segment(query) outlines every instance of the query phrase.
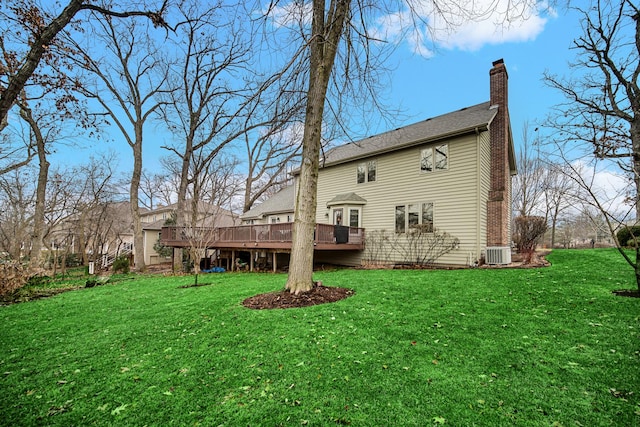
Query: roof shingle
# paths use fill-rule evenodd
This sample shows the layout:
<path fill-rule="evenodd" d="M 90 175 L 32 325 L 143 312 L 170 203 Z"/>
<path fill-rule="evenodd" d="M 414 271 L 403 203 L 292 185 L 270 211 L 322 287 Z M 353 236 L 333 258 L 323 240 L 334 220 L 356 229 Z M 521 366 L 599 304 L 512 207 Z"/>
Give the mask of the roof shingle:
<path fill-rule="evenodd" d="M 328 151 L 321 163 L 323 167 L 384 152 L 391 151 L 457 134 L 468 132 L 475 129 L 488 126 L 497 113 L 497 108 L 491 107 L 489 101 L 435 117 L 358 141 L 345 144 L 334 148 Z"/>
<path fill-rule="evenodd" d="M 269 214 L 289 212 L 293 212 L 295 203 L 295 185 L 290 185 L 277 193 L 260 204 L 255 206 L 251 209 L 241 215 L 241 219 L 245 220 L 250 219 L 257 219 L 261 218 L 265 215 Z"/>

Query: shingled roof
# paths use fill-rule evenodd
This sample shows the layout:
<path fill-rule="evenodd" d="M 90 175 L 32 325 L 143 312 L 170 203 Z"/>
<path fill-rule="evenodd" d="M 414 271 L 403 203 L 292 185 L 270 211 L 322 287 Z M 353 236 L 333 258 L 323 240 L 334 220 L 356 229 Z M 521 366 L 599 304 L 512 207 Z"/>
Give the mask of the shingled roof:
<path fill-rule="evenodd" d="M 290 185 L 277 193 L 260 204 L 255 206 L 248 211 L 242 214 L 241 217 L 243 220 L 254 219 L 260 219 L 266 215 L 282 213 L 293 212 L 295 203 L 295 185 Z"/>
<path fill-rule="evenodd" d="M 399 149 L 473 131 L 477 128 L 482 129 L 489 125 L 497 113 L 497 107 L 492 107 L 488 101 L 456 111 L 424 120 L 416 123 L 354 142 L 348 143 L 329 150 L 321 161 L 321 167 L 327 166 Z"/>
<path fill-rule="evenodd" d="M 327 207 L 340 204 L 346 204 L 346 203 L 358 205 L 362 205 L 366 204 L 367 200 L 353 192 L 349 193 L 339 194 L 329 201 L 327 203 Z"/>

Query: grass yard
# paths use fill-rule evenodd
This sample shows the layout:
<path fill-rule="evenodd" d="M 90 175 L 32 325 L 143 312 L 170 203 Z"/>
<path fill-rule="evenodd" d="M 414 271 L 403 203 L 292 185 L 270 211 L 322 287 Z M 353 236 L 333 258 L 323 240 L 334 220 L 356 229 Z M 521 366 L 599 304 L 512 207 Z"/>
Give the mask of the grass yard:
<path fill-rule="evenodd" d="M 578 426 L 640 425 L 640 299 L 612 296 L 611 290 L 635 287 L 633 273 L 613 250 L 555 251 L 548 257 L 553 266 L 541 269 L 487 269 L 440 271 L 343 270 L 316 273 L 326 286 L 352 287 L 356 295 L 340 302 L 301 309 L 254 311 L 241 306 L 243 298 L 283 288 L 285 275 L 242 273 L 228 273 L 199 276 L 209 286 L 178 288 L 193 281 L 192 277 L 146 276 L 0 308 L 0 424 L 16 426 L 41 425 L 60 426 L 112 425 L 117 426 L 237 426 L 322 425 L 385 426 L 395 425 Z"/>

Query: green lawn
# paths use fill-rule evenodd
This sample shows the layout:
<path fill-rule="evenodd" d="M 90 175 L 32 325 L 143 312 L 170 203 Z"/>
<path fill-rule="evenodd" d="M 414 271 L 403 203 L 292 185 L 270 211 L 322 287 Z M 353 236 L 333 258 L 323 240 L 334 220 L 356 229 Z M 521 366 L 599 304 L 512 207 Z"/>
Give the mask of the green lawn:
<path fill-rule="evenodd" d="M 421 425 L 640 426 L 640 300 L 613 296 L 611 290 L 636 287 L 632 272 L 612 249 L 584 251 L 556 251 L 548 257 L 554 266 L 542 269 L 487 269 L 440 271 L 343 270 L 316 273 L 325 285 L 354 288 L 355 296 L 337 303 L 301 309 L 254 311 L 242 307 L 243 298 L 283 288 L 285 275 L 230 273 L 199 276 L 209 286 L 178 288 L 193 281 L 193 277 L 146 276 L 0 308 L 0 425 L 45 425 L 78 426 L 95 425 L 214 426 L 341 425 L 364 426 Z"/>

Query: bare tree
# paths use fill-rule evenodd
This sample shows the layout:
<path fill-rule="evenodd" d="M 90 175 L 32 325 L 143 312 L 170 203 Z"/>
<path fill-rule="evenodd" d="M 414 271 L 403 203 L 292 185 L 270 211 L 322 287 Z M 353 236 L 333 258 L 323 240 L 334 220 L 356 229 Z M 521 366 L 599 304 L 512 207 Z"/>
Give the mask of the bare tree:
<path fill-rule="evenodd" d="M 93 33 L 106 47 L 101 54 L 87 50 L 71 40 L 66 41 L 80 53 L 75 59 L 75 63 L 92 76 L 93 81 L 88 81 L 78 86 L 83 95 L 98 102 L 105 114 L 115 125 L 131 149 L 133 156 L 133 169 L 129 189 L 129 199 L 134 233 L 135 267 L 141 271 L 145 270 L 142 226 L 140 218 L 139 193 L 142 171 L 142 152 L 145 124 L 156 114 L 163 103 L 159 96 L 166 91 L 166 74 L 161 74 L 154 40 L 147 32 L 144 24 L 133 20 L 115 23 L 112 19 L 96 21 Z"/>
<path fill-rule="evenodd" d="M 302 143 L 302 156 L 299 183 L 295 206 L 292 247 L 289 276 L 285 288 L 295 294 L 310 290 L 313 285 L 313 235 L 314 231 L 317 199 L 317 183 L 324 111 L 328 88 L 337 52 L 352 16 L 352 5 L 350 0 L 332 0 L 326 10 L 324 0 L 314 0 L 312 4 L 310 33 L 305 37 L 306 47 L 309 51 L 308 64 L 308 78 L 306 110 Z"/>
<path fill-rule="evenodd" d="M 558 224 L 562 214 L 569 210 L 576 199 L 576 194 L 574 181 L 569 178 L 569 174 L 564 165 L 551 162 L 547 162 L 546 166 L 544 184 L 544 204 L 546 208 L 545 217 L 550 225 L 551 230 L 550 243 L 551 248 L 555 247 L 556 239 L 556 232 Z"/>
<path fill-rule="evenodd" d="M 539 127 L 534 128 L 535 140 L 530 137 L 529 124 L 525 122 L 522 133 L 522 142 L 517 161 L 518 167 L 518 174 L 513 177 L 512 195 L 513 211 L 517 217 L 543 216 L 550 225 L 551 232 L 550 243 L 552 248 L 555 243 L 555 232 L 559 217 L 565 210 L 569 208 L 574 200 L 573 181 L 569 179 L 563 170 L 564 165 L 555 163 L 543 150 L 545 143 L 540 140 Z"/>
<path fill-rule="evenodd" d="M 41 252 L 45 230 L 45 204 L 46 192 L 50 163 L 47 158 L 47 142 L 47 138 L 41 127 L 41 123 L 36 119 L 31 109 L 23 103 L 20 103 L 20 115 L 27 123 L 30 129 L 30 134 L 34 141 L 34 145 L 36 149 L 38 160 L 38 171 L 34 213 L 30 246 L 30 263 L 32 268 L 39 266 L 41 259 Z"/>
<path fill-rule="evenodd" d="M 217 206 L 232 212 L 237 210 L 236 202 L 240 195 L 243 188 L 243 175 L 237 171 L 240 162 L 236 159 L 230 156 L 224 156 L 216 159 L 200 177 L 201 182 L 197 186 L 200 190 L 197 198 L 210 205 Z"/>
<path fill-rule="evenodd" d="M 518 167 L 518 174 L 513 177 L 512 194 L 513 212 L 520 216 L 528 216 L 539 214 L 545 210 L 543 204 L 546 174 L 546 168 L 540 155 L 540 151 L 536 149 L 537 145 L 535 140 L 531 141 L 529 123 L 525 121 L 522 131 L 522 140 L 521 149 L 518 155 L 517 161 Z M 538 127 L 534 130 L 537 136 Z"/>
<path fill-rule="evenodd" d="M 130 223 L 126 214 L 122 212 L 125 204 L 119 203 L 116 186 L 116 163 L 114 153 L 90 158 L 88 163 L 72 168 L 75 184 L 75 193 L 73 211 L 81 224 L 78 228 L 82 236 L 83 262 L 89 262 L 88 251 L 93 255 L 92 261 L 95 261 L 95 256 L 102 253 L 104 248 L 110 241 L 119 239 L 121 234 L 130 233 Z"/>
<path fill-rule="evenodd" d="M 93 261 L 100 254 L 107 239 L 103 230 L 114 229 L 114 222 L 128 224 L 122 213 L 110 214 L 117 199 L 115 176 L 116 161 L 113 152 L 95 157 L 90 157 L 88 162 L 65 169 L 59 168 L 52 170 L 47 188 L 45 217 L 46 226 L 43 243 L 50 253 L 54 253 L 56 261 L 54 267 L 58 264 L 59 256 L 62 256 L 61 267 L 65 267 L 65 259 L 74 251 L 85 266 L 89 260 Z"/>
<path fill-rule="evenodd" d="M 141 175 L 140 191 L 141 195 L 140 199 L 140 203 L 142 207 L 152 210 L 164 205 L 172 204 L 172 198 L 177 190 L 171 181 L 170 177 L 162 173 L 152 173 L 145 169 L 143 169 Z"/>
<path fill-rule="evenodd" d="M 242 131 L 239 118 L 243 115 L 247 92 L 244 80 L 236 77 L 249 71 L 249 45 L 240 21 L 234 21 L 234 10 L 220 5 L 200 7 L 197 2 L 184 2 L 180 8 L 182 23 L 177 27 L 176 48 L 178 55 L 173 64 L 166 64 L 171 71 L 170 83 L 176 89 L 169 94 L 163 113 L 170 128 L 179 139 L 175 144 L 168 144 L 163 147 L 180 159 L 180 180 L 177 192 L 177 219 L 179 224 L 185 222 L 186 203 L 188 188 L 199 179 L 199 175 L 228 143 L 234 140 Z M 217 29 L 212 33 L 211 28 Z"/>
<path fill-rule="evenodd" d="M 45 221 L 47 188 L 50 164 L 48 157 L 54 143 L 59 143 L 65 134 L 73 132 L 67 124 L 71 119 L 80 128 L 93 128 L 95 124 L 85 113 L 81 103 L 73 94 L 73 84 L 66 74 L 70 69 L 68 60 L 52 48 L 44 56 L 44 60 L 38 71 L 32 70 L 31 83 L 22 85 L 21 91 L 14 101 L 18 109 L 20 121 L 24 126 L 17 132 L 16 126 L 11 127 L 11 134 L 18 135 L 24 140 L 22 153 L 18 153 L 12 149 L 3 157 L 6 162 L 1 169 L 3 173 L 21 168 L 33 160 L 37 160 L 38 170 L 31 240 L 29 247 L 30 264 L 32 268 L 40 265 L 43 242 L 47 227 Z M 0 34 L 0 80 L 10 81 L 24 70 L 24 64 L 19 63 L 21 48 L 28 43 L 20 43 L 25 34 L 35 38 L 41 30 L 46 18 L 38 7 L 27 8 L 25 4 L 15 4 L 10 10 L 11 15 L 1 15 L 13 21 L 14 25 L 3 30 Z"/>
<path fill-rule="evenodd" d="M 182 233 L 187 238 L 189 246 L 189 256 L 194 264 L 195 282 L 196 286 L 200 270 L 199 260 L 207 257 L 207 248 L 218 239 L 218 229 L 235 225 L 236 218 L 230 209 L 241 188 L 241 181 L 235 172 L 236 162 L 223 159 L 216 159 L 204 173 L 198 175 L 191 188 L 192 193 L 187 201 L 187 222 L 182 225 Z"/>
<path fill-rule="evenodd" d="M 577 73 L 573 79 L 546 74 L 545 79 L 550 86 L 562 92 L 567 100 L 549 120 L 549 125 L 557 131 L 554 137 L 554 152 L 569 166 L 570 176 L 582 190 L 592 205 L 602 213 L 614 238 L 617 229 L 632 218 L 636 221 L 640 218 L 640 204 L 638 199 L 640 192 L 640 88 L 637 83 L 640 72 L 640 7 L 633 1 L 592 0 L 586 8 L 575 8 L 582 16 L 583 35 L 574 41 L 574 47 L 578 53 L 577 58 L 571 65 Z M 620 212 L 621 204 L 612 204 L 595 184 L 596 170 L 604 164 L 605 170 L 613 168 L 626 174 L 633 184 L 627 200 L 628 212 Z M 640 293 L 640 248 L 636 247 L 635 260 L 615 241 L 620 253 L 635 272 L 637 286 Z"/>
<path fill-rule="evenodd" d="M 278 190 L 285 186 L 290 185 L 291 179 L 289 173 L 293 167 L 293 163 L 300 154 L 300 137 L 296 123 L 281 130 L 278 125 L 271 128 L 254 138 L 249 134 L 245 134 L 245 144 L 247 155 L 247 170 L 245 182 L 243 212 L 247 212 L 254 204 L 272 190 Z M 291 109 L 291 113 L 295 114 L 295 110 Z"/>
<path fill-rule="evenodd" d="M 0 176 L 0 250 L 6 253 L 10 259 L 20 261 L 25 250 L 29 248 L 33 216 L 33 208 L 35 196 L 35 189 L 32 184 L 36 171 L 32 168 L 28 167 L 18 171 L 13 171 Z"/>
<path fill-rule="evenodd" d="M 96 5 L 86 0 L 70 0 L 59 14 L 55 15 L 36 6 L 31 1 L 21 0 L 13 0 L 11 7 L 0 10 L 0 18 L 8 22 L 29 27 L 28 47 L 22 57 L 16 56 L 12 59 L 17 66 L 14 72 L 7 76 L 6 80 L 0 80 L 0 131 L 6 126 L 8 112 L 19 97 L 23 89 L 38 67 L 43 57 L 47 58 L 51 51 L 50 47 L 57 42 L 56 39 L 58 35 L 73 19 L 82 10 L 89 10 L 96 14 L 109 18 L 124 18 L 136 16 L 143 16 L 147 18 L 156 26 L 168 27 L 163 17 L 167 4 L 166 0 L 162 4 L 156 11 L 141 11 L 133 10 L 117 11 Z M 5 32 L 0 37 L 0 43 L 4 46 Z"/>
<path fill-rule="evenodd" d="M 11 133 L 17 138 L 21 138 L 25 140 L 24 146 L 35 154 L 37 161 L 37 171 L 34 204 L 34 209 L 31 227 L 31 237 L 29 247 L 30 266 L 33 268 L 41 265 L 41 252 L 47 229 L 46 219 L 49 176 L 50 163 L 48 157 L 55 143 L 59 143 L 63 138 L 65 117 L 73 110 L 66 108 L 64 99 L 69 99 L 64 94 L 60 97 L 55 94 L 53 90 L 46 89 L 32 98 L 24 95 L 17 102 L 19 108 L 21 121 L 25 125 L 17 129 L 12 129 Z M 25 167 L 18 162 L 11 165 L 7 170 L 20 171 Z M 48 108 L 49 103 L 54 103 L 58 107 Z M 35 105 L 35 111 L 30 107 L 31 103 Z M 49 100 L 49 94 L 53 96 Z"/>
<path fill-rule="evenodd" d="M 180 184 L 177 192 L 178 222 L 184 222 L 183 214 L 188 191 L 194 192 L 194 187 L 203 180 L 202 175 L 229 144 L 242 137 L 249 146 L 249 176 L 255 179 L 263 177 L 265 173 L 279 169 L 273 162 L 286 160 L 292 144 L 277 147 L 268 145 L 270 138 L 291 120 L 299 110 L 294 109 L 297 98 L 290 97 L 276 90 L 283 85 L 276 85 L 282 76 L 279 71 L 275 73 L 259 72 L 258 63 L 252 55 L 253 51 L 251 29 L 245 20 L 235 19 L 238 12 L 235 7 L 219 4 L 204 10 L 195 2 L 186 2 L 181 6 L 182 22 L 177 28 L 177 47 L 180 55 L 171 67 L 175 72 L 172 76 L 172 84 L 175 88 L 164 112 L 171 129 L 179 139 L 173 144 L 163 146 L 181 161 L 180 174 Z M 249 189 L 261 194 L 262 188 L 255 189 L 250 181 Z M 256 142 L 250 142 L 257 135 Z"/>

